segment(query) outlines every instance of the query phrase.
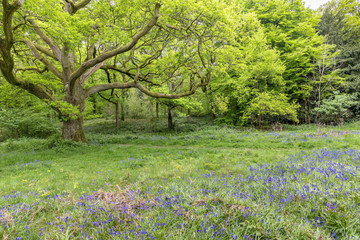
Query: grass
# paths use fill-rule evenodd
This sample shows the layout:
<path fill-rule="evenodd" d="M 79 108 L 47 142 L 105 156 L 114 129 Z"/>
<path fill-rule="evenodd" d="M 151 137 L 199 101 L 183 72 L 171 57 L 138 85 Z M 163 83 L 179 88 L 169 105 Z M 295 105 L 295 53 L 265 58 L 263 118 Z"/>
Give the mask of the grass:
<path fill-rule="evenodd" d="M 191 239 L 360 239 L 360 185 L 359 142 L 360 132 L 356 131 L 356 122 L 342 127 L 325 128 L 284 126 L 290 131 L 276 132 L 266 132 L 207 124 L 209 119 L 193 119 L 187 126 L 185 122 L 178 121 L 178 132 L 157 131 L 165 123 L 159 122 L 149 123 L 127 122 L 119 129 L 113 129 L 112 122 L 97 120 L 88 121 L 86 127 L 89 144 L 58 143 L 56 138 L 45 140 L 27 138 L 7 141 L 0 144 L 0 232 L 5 239 Z"/>

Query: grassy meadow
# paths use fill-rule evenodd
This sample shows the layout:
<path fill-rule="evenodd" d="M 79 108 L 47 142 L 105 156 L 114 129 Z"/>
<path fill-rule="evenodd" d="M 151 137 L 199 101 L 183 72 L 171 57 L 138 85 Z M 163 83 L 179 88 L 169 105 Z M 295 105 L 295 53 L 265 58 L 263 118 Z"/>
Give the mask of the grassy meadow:
<path fill-rule="evenodd" d="M 241 129 L 210 124 L 208 119 L 192 119 L 189 123 L 184 119 L 177 122 L 177 130 L 173 132 L 164 131 L 165 121 L 147 122 L 124 122 L 120 128 L 113 128 L 113 121 L 93 120 L 86 122 L 86 132 L 90 144 L 77 144 L 70 142 L 60 142 L 57 138 L 8 140 L 0 144 L 0 235 L 5 239 L 317 239 L 360 239 L 360 133 L 357 122 L 339 127 L 321 127 L 313 125 L 299 126 L 286 126 L 280 131 L 259 131 L 252 129 Z"/>

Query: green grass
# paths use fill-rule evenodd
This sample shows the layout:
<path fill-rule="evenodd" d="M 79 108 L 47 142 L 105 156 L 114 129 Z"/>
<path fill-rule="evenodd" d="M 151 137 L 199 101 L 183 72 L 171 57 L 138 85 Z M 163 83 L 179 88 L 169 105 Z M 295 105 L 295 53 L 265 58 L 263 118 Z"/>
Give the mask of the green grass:
<path fill-rule="evenodd" d="M 318 199 L 323 205 L 319 206 L 312 202 L 300 201 L 285 207 L 280 211 L 273 205 L 260 201 L 261 192 L 253 189 L 257 185 L 247 178 L 253 174 L 252 168 L 262 168 L 265 163 L 271 166 L 265 169 L 270 172 L 283 167 L 278 163 L 302 151 L 311 154 L 320 149 L 359 149 L 359 134 L 354 123 L 341 127 L 317 129 L 313 127 L 292 127 L 291 131 L 277 132 L 267 132 L 206 124 L 209 119 L 193 119 L 185 129 L 186 122 L 179 121 L 177 132 L 155 132 L 164 122 L 149 123 L 127 122 L 119 129 L 113 129 L 112 122 L 96 120 L 88 121 L 86 128 L 90 144 L 59 143 L 55 138 L 46 140 L 28 139 L 9 140 L 0 144 L 0 205 L 0 231 L 4 238 L 39 239 L 40 234 L 42 239 L 67 239 L 71 236 L 85 238 L 87 233 L 91 239 L 123 239 L 109 234 L 115 230 L 133 237 L 128 231 L 135 231 L 138 225 L 158 239 L 170 238 L 177 239 L 207 239 L 211 238 L 230 239 L 232 235 L 241 238 L 255 234 L 255 239 L 332 239 L 331 234 L 341 239 L 345 235 L 359 237 L 360 228 L 356 220 L 353 225 L 343 217 L 360 219 L 350 207 L 359 204 L 360 195 L 352 191 L 360 181 L 356 178 L 343 184 L 350 192 L 347 196 L 340 195 L 325 201 L 322 196 Z M 235 189 L 240 189 L 236 179 L 243 179 L 243 193 L 255 191 L 256 199 L 237 198 Z M 327 218 L 327 227 L 316 227 L 304 219 L 319 217 Z M 330 211 L 324 203 L 343 200 L 338 212 Z M 360 166 L 352 157 L 344 156 L 339 162 L 353 166 Z M 302 176 L 302 184 L 314 184 L 317 180 L 307 175 Z M 108 219 L 99 228 L 93 224 L 100 219 Z M 119 212 L 119 205 L 128 208 L 129 213 Z M 320 215 L 313 212 L 314 206 L 322 209 Z M 338 178 L 332 178 L 333 184 L 342 184 Z M 279 199 L 283 193 L 275 192 Z M 177 195 L 182 199 L 174 203 Z M 132 218 L 132 212 L 140 216 Z M 70 225 L 66 217 L 72 217 Z M 153 227 L 153 223 L 164 224 Z M 230 187 L 223 180 L 228 179 Z M 151 235 L 143 235 L 146 240 Z M 140 202 L 146 210 L 139 207 Z M 168 200 L 172 205 L 166 206 Z M 109 218 L 110 212 L 115 216 Z"/>

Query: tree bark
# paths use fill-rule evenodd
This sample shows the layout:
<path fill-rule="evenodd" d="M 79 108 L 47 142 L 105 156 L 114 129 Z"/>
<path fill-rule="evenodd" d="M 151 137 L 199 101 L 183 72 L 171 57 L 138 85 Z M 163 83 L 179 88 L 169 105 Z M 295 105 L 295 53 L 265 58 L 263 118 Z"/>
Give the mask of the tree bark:
<path fill-rule="evenodd" d="M 122 97 L 122 100 L 120 104 L 121 104 L 121 120 L 124 121 L 125 121 L 125 99 L 126 98 Z"/>
<path fill-rule="evenodd" d="M 63 113 L 62 117 L 65 119 L 63 123 L 62 136 L 63 140 L 72 140 L 78 142 L 87 142 L 84 132 L 83 125 L 84 120 L 85 102 L 85 95 L 84 90 L 80 83 L 77 83 L 73 89 L 66 88 L 66 96 L 63 100 L 69 104 L 78 109 L 78 116 L 73 113 Z"/>
<path fill-rule="evenodd" d="M 174 126 L 172 116 L 172 112 L 170 106 L 168 109 L 168 129 L 170 130 L 174 130 Z"/>
<path fill-rule="evenodd" d="M 77 119 L 73 120 L 68 120 L 63 122 L 62 137 L 65 140 L 72 140 L 78 142 L 87 142 L 87 140 L 84 133 L 83 124 L 83 116 L 82 116 Z"/>
<path fill-rule="evenodd" d="M 160 103 L 156 102 L 156 117 L 158 120 L 159 116 L 159 104 Z"/>
<path fill-rule="evenodd" d="M 119 127 L 120 126 L 119 117 L 119 108 L 120 106 L 119 101 L 116 101 L 115 106 L 115 113 L 116 127 Z"/>
<path fill-rule="evenodd" d="M 150 117 L 152 121 L 154 118 L 154 113 L 153 104 L 153 100 L 150 98 L 149 102 L 150 100 L 150 107 L 149 105 L 150 109 Z"/>

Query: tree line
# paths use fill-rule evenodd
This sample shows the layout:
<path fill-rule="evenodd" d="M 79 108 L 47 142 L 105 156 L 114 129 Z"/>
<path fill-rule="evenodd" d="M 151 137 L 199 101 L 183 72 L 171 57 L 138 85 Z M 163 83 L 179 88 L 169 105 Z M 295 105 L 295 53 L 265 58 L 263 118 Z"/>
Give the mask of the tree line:
<path fill-rule="evenodd" d="M 98 106 L 104 101 L 114 106 L 118 123 L 129 109 L 136 109 L 137 99 L 147 102 L 151 117 L 158 116 L 165 105 L 170 128 L 173 128 L 172 112 L 177 111 L 184 116 L 196 113 L 211 114 L 221 123 L 262 127 L 278 123 L 330 123 L 337 124 L 354 119 L 359 115 L 360 51 L 360 3 L 355 0 L 333 0 L 316 10 L 307 9 L 301 0 L 229 0 L 225 1 L 171 0 L 154 1 L 148 0 L 107 0 L 103 1 L 85 0 L 60 0 L 56 1 L 34 0 L 2 0 L 0 15 L 0 104 L 2 108 L 29 108 L 43 102 L 57 114 L 63 123 L 62 138 L 77 141 L 86 141 L 83 125 L 84 116 L 101 111 Z"/>

